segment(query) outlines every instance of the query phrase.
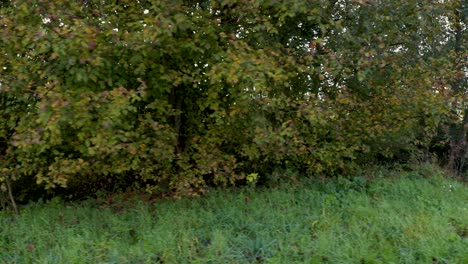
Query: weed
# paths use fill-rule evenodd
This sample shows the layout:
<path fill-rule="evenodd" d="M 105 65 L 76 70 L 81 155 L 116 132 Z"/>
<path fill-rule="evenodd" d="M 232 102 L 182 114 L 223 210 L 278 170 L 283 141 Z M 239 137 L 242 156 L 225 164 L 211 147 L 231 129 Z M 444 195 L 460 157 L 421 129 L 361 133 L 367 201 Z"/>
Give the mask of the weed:
<path fill-rule="evenodd" d="M 468 241 L 467 234 L 468 212 L 466 205 L 468 194 L 466 186 L 461 183 L 441 177 L 422 177 L 411 172 L 400 172 L 399 177 L 381 178 L 362 177 L 354 180 L 342 178 L 323 183 L 312 180 L 270 188 L 261 187 L 226 190 L 211 190 L 209 195 L 194 199 L 185 198 L 180 200 L 164 199 L 148 202 L 149 197 L 132 193 L 111 196 L 83 202 L 69 203 L 56 199 L 49 202 L 32 203 L 21 208 L 21 214 L 16 217 L 5 211 L 0 211 L 0 262 L 5 263 L 225 263 L 468 263 Z"/>

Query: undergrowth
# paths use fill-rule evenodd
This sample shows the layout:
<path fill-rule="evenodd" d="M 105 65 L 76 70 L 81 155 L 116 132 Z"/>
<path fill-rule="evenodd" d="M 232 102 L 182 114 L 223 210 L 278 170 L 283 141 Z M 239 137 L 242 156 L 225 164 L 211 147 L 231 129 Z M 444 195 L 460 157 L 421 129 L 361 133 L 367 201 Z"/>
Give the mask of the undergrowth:
<path fill-rule="evenodd" d="M 331 181 L 305 180 L 287 184 L 274 188 L 253 188 L 249 187 L 225 190 L 211 190 L 205 197 L 176 200 L 164 198 L 149 201 L 138 195 L 118 196 L 72 203 L 67 203 L 58 199 L 30 204 L 21 208 L 21 213 L 16 217 L 5 211 L 0 213 L 0 263 L 468 263 L 468 188 L 462 183 L 444 178 L 439 174 L 427 177 L 423 174 L 430 172 L 387 172 L 395 175 L 379 178 L 379 174 L 354 179 L 338 178 Z"/>

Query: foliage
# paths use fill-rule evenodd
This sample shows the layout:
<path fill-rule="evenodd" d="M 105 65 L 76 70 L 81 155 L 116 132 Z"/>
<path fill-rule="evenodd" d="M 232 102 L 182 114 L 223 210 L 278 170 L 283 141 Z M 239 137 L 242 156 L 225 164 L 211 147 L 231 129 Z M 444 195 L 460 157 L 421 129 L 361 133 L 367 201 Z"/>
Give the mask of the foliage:
<path fill-rule="evenodd" d="M 180 195 L 197 195 L 208 185 L 225 186 L 252 181 L 245 177 L 257 173 L 260 181 L 277 171 L 294 169 L 304 174 L 332 175 L 338 173 L 352 174 L 362 165 L 381 160 L 399 160 L 404 154 L 426 160 L 440 124 L 446 122 L 460 126 L 460 120 L 450 117 L 449 112 L 464 109 L 463 41 L 458 40 L 466 27 L 460 12 L 464 7 L 461 1 L 378 1 L 326 0 L 285 2 L 236 0 L 228 1 L 55 1 L 32 1 L 14 0 L 2 5 L 0 10 L 1 38 L 0 98 L 1 107 L 0 142 L 1 180 L 16 180 L 21 177 L 33 187 L 36 183 L 48 189 L 68 188 L 69 195 L 83 196 L 105 188 L 143 188 L 158 193 L 173 191 Z M 459 155 L 453 159 L 460 161 L 465 157 Z"/>

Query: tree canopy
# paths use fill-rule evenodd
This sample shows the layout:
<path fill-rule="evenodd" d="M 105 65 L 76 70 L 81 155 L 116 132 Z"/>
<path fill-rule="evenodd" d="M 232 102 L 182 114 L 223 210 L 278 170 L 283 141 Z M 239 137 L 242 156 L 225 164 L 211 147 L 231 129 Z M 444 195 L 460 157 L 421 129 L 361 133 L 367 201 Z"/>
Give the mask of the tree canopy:
<path fill-rule="evenodd" d="M 458 0 L 433 1 L 327 0 L 290 1 L 258 0 L 194 1 L 171 0 L 137 1 L 125 0 L 33 1 L 2 1 L 0 13 L 0 179 L 5 190 L 8 182 L 23 186 L 20 191 L 24 192 L 39 188 L 54 190 L 68 188 L 73 196 L 87 195 L 103 188 L 142 188 L 155 193 L 173 191 L 181 195 L 196 195 L 209 185 L 228 186 L 245 182 L 248 175 L 258 175 L 262 181 L 277 180 L 297 172 L 303 175 L 319 175 L 350 174 L 371 163 L 382 162 L 429 161 L 434 157 L 458 173 L 463 173 L 468 145 L 466 141 L 468 117 L 466 101 L 466 2 Z"/>

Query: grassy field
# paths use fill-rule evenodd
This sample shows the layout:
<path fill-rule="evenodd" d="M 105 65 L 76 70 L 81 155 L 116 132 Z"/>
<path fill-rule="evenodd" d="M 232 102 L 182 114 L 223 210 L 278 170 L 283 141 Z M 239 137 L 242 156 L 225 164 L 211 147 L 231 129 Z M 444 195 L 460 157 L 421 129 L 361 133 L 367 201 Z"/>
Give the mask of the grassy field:
<path fill-rule="evenodd" d="M 207 196 L 195 199 L 161 199 L 152 204 L 131 200 L 120 204 L 93 200 L 70 204 L 55 200 L 45 203 L 37 203 L 22 207 L 20 216 L 16 217 L 0 211 L 0 263 L 468 263 L 468 188 L 461 183 L 435 175 L 428 177 L 415 172 L 387 172 L 371 181 L 361 178 L 351 181 L 342 178 L 327 182 L 309 180 L 294 184 L 286 184 L 276 188 L 240 188 L 227 191 L 211 190 Z"/>

